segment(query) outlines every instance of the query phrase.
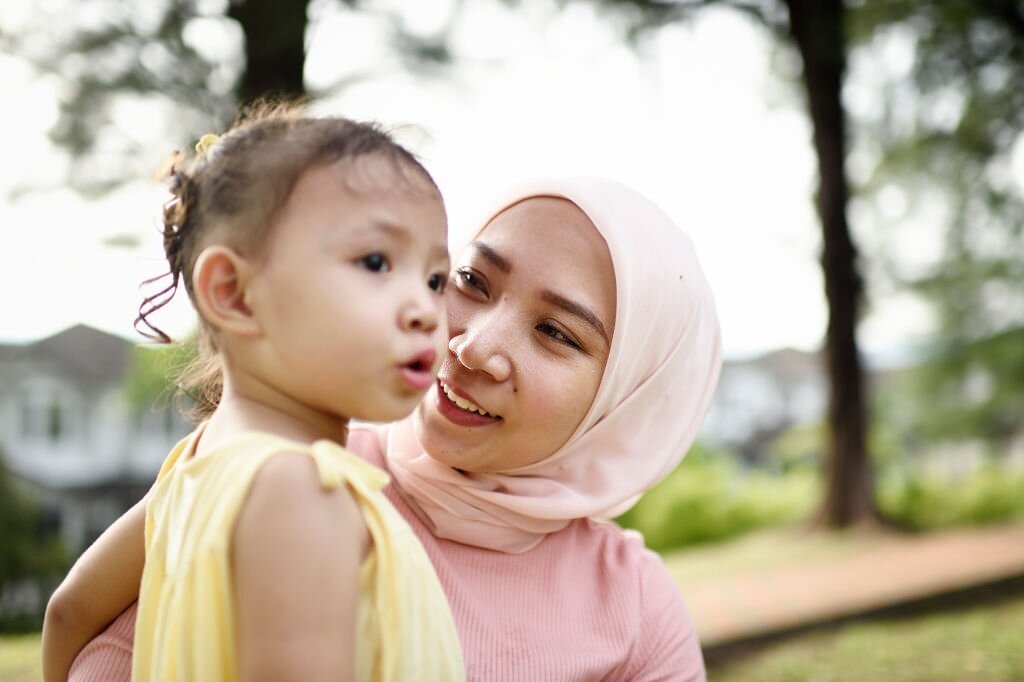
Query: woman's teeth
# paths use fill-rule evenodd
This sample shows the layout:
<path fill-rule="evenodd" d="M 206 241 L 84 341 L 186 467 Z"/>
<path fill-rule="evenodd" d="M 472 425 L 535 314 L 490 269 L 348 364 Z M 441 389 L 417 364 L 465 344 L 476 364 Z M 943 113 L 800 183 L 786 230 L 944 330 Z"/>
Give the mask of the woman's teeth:
<path fill-rule="evenodd" d="M 488 412 L 471 402 L 462 398 L 454 393 L 447 385 L 441 382 L 440 385 L 446 396 L 461 409 L 472 412 L 475 412 L 485 416 L 492 416 Z"/>

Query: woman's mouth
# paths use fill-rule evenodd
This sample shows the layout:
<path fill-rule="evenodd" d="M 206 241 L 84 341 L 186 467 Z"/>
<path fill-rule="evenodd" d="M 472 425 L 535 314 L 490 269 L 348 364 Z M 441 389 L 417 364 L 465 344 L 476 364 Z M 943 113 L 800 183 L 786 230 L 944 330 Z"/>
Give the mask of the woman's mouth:
<path fill-rule="evenodd" d="M 437 402 L 440 413 L 451 421 L 462 426 L 477 426 L 489 424 L 499 421 L 501 417 L 488 412 L 470 400 L 456 393 L 452 388 L 442 381 L 438 380 Z"/>

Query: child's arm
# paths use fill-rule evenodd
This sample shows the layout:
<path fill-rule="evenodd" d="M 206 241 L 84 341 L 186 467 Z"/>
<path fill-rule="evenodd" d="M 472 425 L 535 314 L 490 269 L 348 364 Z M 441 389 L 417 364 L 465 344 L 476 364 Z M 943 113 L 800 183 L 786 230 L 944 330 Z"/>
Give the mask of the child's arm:
<path fill-rule="evenodd" d="M 355 678 L 356 619 L 360 570 L 370 537 L 357 505 L 347 485 L 329 491 L 322 488 L 313 462 L 307 455 L 285 454 L 271 458 L 258 472 L 237 520 L 232 539 L 232 561 L 240 680 L 351 680 Z"/>
<path fill-rule="evenodd" d="M 147 496 L 118 519 L 81 555 L 48 602 L 44 621 L 42 639 L 42 659 L 43 677 L 46 682 L 65 681 L 75 658 L 85 645 L 137 598 L 144 564 L 144 541 Z"/>

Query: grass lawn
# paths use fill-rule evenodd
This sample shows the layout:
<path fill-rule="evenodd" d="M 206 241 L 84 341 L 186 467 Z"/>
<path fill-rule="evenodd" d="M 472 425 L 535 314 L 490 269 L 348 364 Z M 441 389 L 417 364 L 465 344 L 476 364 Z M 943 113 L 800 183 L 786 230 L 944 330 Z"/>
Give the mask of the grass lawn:
<path fill-rule="evenodd" d="M 709 681 L 714 682 L 861 682 L 866 680 L 892 682 L 1016 682 L 1024 680 L 1024 595 L 1000 603 L 903 619 L 888 619 L 853 623 L 841 628 L 804 635 L 772 645 L 708 669 Z"/>
<path fill-rule="evenodd" d="M 40 660 L 40 637 L 37 633 L 27 635 L 6 635 L 0 636 L 0 681 L 7 682 L 35 682 L 42 679 Z"/>

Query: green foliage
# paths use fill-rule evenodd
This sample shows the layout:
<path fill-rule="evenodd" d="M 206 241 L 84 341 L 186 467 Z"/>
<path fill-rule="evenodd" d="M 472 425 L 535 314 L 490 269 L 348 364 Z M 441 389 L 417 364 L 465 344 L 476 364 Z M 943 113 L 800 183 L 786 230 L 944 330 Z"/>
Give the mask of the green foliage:
<path fill-rule="evenodd" d="M 790 428 L 781 434 L 771 446 L 770 457 L 773 468 L 783 473 L 802 470 L 817 470 L 823 460 L 825 449 L 826 426 L 823 422 Z M 903 453 L 903 445 L 899 434 L 894 426 L 886 419 L 875 418 L 870 425 L 868 432 L 868 448 L 873 466 L 877 469 L 886 467 L 891 463 L 899 460 Z"/>
<path fill-rule="evenodd" d="M 933 303 L 941 327 L 928 365 L 920 375 L 914 400 L 919 405 L 917 426 L 925 438 L 1001 440 L 1017 429 L 1024 405 L 1024 199 L 1012 172 L 1012 153 L 1024 124 L 1024 5 L 1014 0 L 862 0 L 851 5 L 849 29 L 853 42 L 866 51 L 878 47 L 879 41 L 892 40 L 914 48 L 910 80 L 901 74 L 889 78 L 885 103 L 876 119 L 858 121 L 867 137 L 878 144 L 881 160 L 865 188 L 867 192 L 898 185 L 910 200 L 910 206 L 931 217 L 937 207 L 945 213 L 943 252 L 928 267 L 907 269 L 893 253 L 889 267 L 895 278 Z M 887 228 L 899 229 L 906 216 L 897 216 Z"/>
<path fill-rule="evenodd" d="M 971 437 L 985 442 L 985 437 L 1013 431 L 1019 424 L 1009 421 L 1007 431 L 983 424 L 994 414 L 992 410 L 981 410 L 975 415 L 970 405 L 954 399 L 947 406 L 940 391 L 931 389 L 932 400 L 909 411 L 911 422 L 897 421 L 906 415 L 894 415 L 892 402 L 909 403 L 908 391 L 903 380 L 890 380 L 876 398 L 875 415 L 869 433 L 869 444 L 876 480 L 875 502 L 885 517 L 918 531 L 961 525 L 992 523 L 1024 517 L 1024 471 L 1014 470 L 994 457 L 970 474 L 942 475 L 930 471 L 927 466 L 934 448 L 953 437 Z M 792 429 L 782 434 L 773 446 L 772 455 L 783 474 L 814 469 L 819 464 L 824 445 L 823 425 L 811 425 Z M 1024 393 L 1010 391 L 1002 398 L 1013 406 L 1024 397 Z M 923 381 L 917 369 L 904 378 L 910 382 Z M 926 420 L 929 428 L 922 428 L 922 423 L 914 420 Z M 1024 413 L 1021 406 L 1015 414 Z"/>
<path fill-rule="evenodd" d="M 730 538 L 757 528 L 793 522 L 807 516 L 818 498 L 818 480 L 811 471 L 795 471 L 783 476 L 777 476 L 761 471 L 744 469 L 727 453 L 710 453 L 696 445 L 688 456 L 668 478 L 643 496 L 636 506 L 617 519 L 619 525 L 641 531 L 648 547 L 660 551 Z"/>
<path fill-rule="evenodd" d="M 977 439 L 998 445 L 1017 434 L 1022 428 L 1020 416 L 1024 413 L 1024 327 L 1004 331 L 976 341 L 952 345 L 916 370 L 912 378 L 917 396 L 929 396 L 928 401 L 914 401 L 918 408 L 914 411 L 912 427 L 924 437 L 933 440 L 954 440 Z"/>
<path fill-rule="evenodd" d="M 779 435 L 772 445 L 770 452 L 770 458 L 779 470 L 785 473 L 797 469 L 819 467 L 823 457 L 826 433 L 824 423 L 819 423 L 791 428 Z"/>
<path fill-rule="evenodd" d="M 54 576 L 64 571 L 69 565 L 69 556 L 56 533 L 45 528 L 40 511 L 34 503 L 16 488 L 0 458 L 0 603 L 9 590 L 33 581 L 39 589 Z M 0 608 L 0 630 L 20 629 L 39 625 L 35 614 L 11 613 Z"/>
<path fill-rule="evenodd" d="M 40 527 L 41 516 L 38 507 L 29 499 L 14 487 L 7 469 L 0 462 L 0 590 L 17 580 L 65 568 L 67 555 L 56 534 L 44 533 Z"/>
<path fill-rule="evenodd" d="M 768 469 L 746 469 L 729 453 L 707 451 L 698 444 L 672 474 L 643 497 L 636 506 L 615 520 L 622 526 L 641 531 L 649 548 L 664 551 L 724 540 L 761 528 L 783 526 L 808 518 L 820 496 L 820 461 L 823 445 L 823 428 L 821 424 L 787 430 L 772 447 L 775 464 Z M 972 473 L 955 477 L 931 473 L 907 454 L 904 439 L 892 424 L 879 420 L 871 426 L 870 445 L 876 480 L 876 503 L 884 516 L 917 531 L 955 526 L 1000 522 L 1024 517 L 1024 471 L 1014 471 L 994 459 Z M 926 449 L 917 461 L 927 462 Z"/>
<path fill-rule="evenodd" d="M 1010 471 L 1004 466 L 991 462 L 967 476 L 940 475 L 918 472 L 908 475 L 889 475 L 878 482 L 878 504 L 888 517 L 903 523 L 912 529 L 925 530 L 958 525 L 981 524 L 1024 518 L 1024 471 Z"/>
<path fill-rule="evenodd" d="M 196 347 L 194 338 L 185 343 L 161 346 L 137 346 L 133 349 L 128 368 L 123 381 L 123 388 L 126 399 L 133 409 L 140 412 L 158 409 L 166 409 L 171 403 L 176 391 L 176 378 L 184 367 L 197 355 Z"/>

